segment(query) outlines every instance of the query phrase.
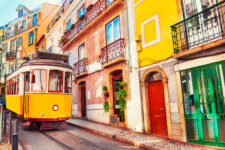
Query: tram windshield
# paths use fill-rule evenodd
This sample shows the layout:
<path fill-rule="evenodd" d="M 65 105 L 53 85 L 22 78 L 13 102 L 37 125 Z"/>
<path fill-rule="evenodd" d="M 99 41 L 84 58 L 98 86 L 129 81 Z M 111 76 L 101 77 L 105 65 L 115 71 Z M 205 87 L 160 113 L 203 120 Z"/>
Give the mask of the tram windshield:
<path fill-rule="evenodd" d="M 46 86 L 47 76 L 47 72 L 48 71 L 44 70 L 38 69 L 40 70 L 33 70 L 32 83 L 32 91 L 46 91 Z"/>
<path fill-rule="evenodd" d="M 62 92 L 63 90 L 62 85 L 63 87 L 63 80 L 62 82 L 63 78 L 63 72 L 58 70 L 50 70 L 49 81 L 49 91 L 52 92 Z"/>

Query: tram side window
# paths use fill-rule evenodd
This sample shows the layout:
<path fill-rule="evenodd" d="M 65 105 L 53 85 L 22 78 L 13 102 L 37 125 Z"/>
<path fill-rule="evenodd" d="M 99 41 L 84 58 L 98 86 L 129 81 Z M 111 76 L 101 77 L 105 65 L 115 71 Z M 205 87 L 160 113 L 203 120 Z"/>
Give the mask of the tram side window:
<path fill-rule="evenodd" d="M 10 95 L 18 95 L 19 89 L 19 76 L 17 76 L 11 79 L 12 80 L 7 81 L 7 94 Z"/>
<path fill-rule="evenodd" d="M 62 89 L 63 85 L 63 72 L 58 70 L 50 70 L 49 81 L 49 92 L 63 92 L 63 87 Z"/>
<path fill-rule="evenodd" d="M 30 90 L 30 72 L 25 72 L 25 92 L 29 92 Z"/>
<path fill-rule="evenodd" d="M 38 69 L 40 70 L 33 70 L 32 83 L 32 91 L 40 91 L 42 92 L 46 90 L 46 84 L 47 78 L 46 74 L 47 76 L 47 72 L 48 71 L 44 70 Z"/>
<path fill-rule="evenodd" d="M 71 93 L 72 91 L 72 80 L 71 73 L 70 72 L 66 72 L 65 75 L 65 90 L 64 88 L 65 93 Z"/>

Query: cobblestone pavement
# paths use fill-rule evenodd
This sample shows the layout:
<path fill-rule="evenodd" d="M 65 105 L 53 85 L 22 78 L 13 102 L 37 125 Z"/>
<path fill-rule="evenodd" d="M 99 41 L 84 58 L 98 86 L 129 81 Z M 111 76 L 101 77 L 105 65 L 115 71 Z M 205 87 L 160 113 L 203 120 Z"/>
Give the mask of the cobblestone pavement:
<path fill-rule="evenodd" d="M 25 150 L 136 150 L 141 149 L 132 145 L 126 144 L 97 135 L 94 134 L 73 126 L 68 125 L 68 128 L 63 130 L 57 130 L 41 131 L 41 132 L 34 130 L 27 130 L 21 127 L 19 131 L 21 143 L 24 149 Z"/>
<path fill-rule="evenodd" d="M 133 132 L 134 131 L 127 130 L 120 128 L 93 122 L 91 121 L 80 119 L 71 119 L 67 121 L 70 124 L 84 128 L 95 133 L 96 133 L 107 136 L 117 139 L 121 141 L 125 141 L 137 145 L 141 145 L 142 147 L 146 147 L 150 149 L 163 150 L 209 150 L 218 149 L 216 148 L 215 148 L 204 146 L 194 144 L 179 142 L 172 140 L 167 139 L 158 137 L 156 136 L 142 134 Z"/>

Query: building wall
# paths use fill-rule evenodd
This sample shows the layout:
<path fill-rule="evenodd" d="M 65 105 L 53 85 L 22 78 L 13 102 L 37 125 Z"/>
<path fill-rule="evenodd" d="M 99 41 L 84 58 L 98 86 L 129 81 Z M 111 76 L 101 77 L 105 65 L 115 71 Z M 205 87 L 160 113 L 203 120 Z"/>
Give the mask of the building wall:
<path fill-rule="evenodd" d="M 173 49 L 171 31 L 170 26 L 178 22 L 178 16 L 176 2 L 175 0 L 169 1 L 164 1 L 163 3 L 160 1 L 137 0 L 134 0 L 135 12 L 136 34 L 137 38 L 141 40 L 139 44 L 142 47 L 138 53 L 140 67 L 141 67 L 155 63 L 173 56 Z M 158 17 L 158 22 L 157 20 Z"/>

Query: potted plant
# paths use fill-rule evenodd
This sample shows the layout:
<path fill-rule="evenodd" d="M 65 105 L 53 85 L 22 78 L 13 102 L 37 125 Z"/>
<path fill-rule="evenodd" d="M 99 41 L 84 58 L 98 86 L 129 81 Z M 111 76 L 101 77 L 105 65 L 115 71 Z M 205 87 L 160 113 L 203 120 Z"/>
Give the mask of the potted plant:
<path fill-rule="evenodd" d="M 116 93 L 117 99 L 119 100 L 120 110 L 120 118 L 121 122 L 124 122 L 125 118 L 125 112 L 124 112 L 126 108 L 127 100 L 126 102 L 127 92 L 127 83 L 123 82 L 121 82 L 119 88 L 119 89 Z"/>
<path fill-rule="evenodd" d="M 109 105 L 108 101 L 104 101 L 103 105 L 105 113 L 106 112 L 110 111 L 109 110 Z"/>
<path fill-rule="evenodd" d="M 108 112 L 109 110 L 109 104 L 107 100 L 107 99 L 109 96 L 109 94 L 107 86 L 103 86 L 103 88 L 102 89 L 104 94 L 105 100 L 103 104 L 103 105 L 105 112 Z"/>
<path fill-rule="evenodd" d="M 103 88 L 102 88 L 105 98 L 108 98 L 109 96 L 109 94 L 107 86 L 103 86 Z"/>
<path fill-rule="evenodd" d="M 72 24 L 70 28 L 71 29 L 73 29 L 75 26 L 75 24 Z"/>

